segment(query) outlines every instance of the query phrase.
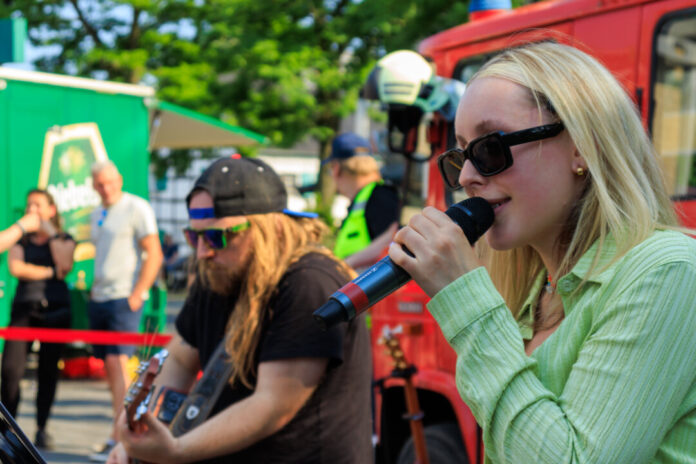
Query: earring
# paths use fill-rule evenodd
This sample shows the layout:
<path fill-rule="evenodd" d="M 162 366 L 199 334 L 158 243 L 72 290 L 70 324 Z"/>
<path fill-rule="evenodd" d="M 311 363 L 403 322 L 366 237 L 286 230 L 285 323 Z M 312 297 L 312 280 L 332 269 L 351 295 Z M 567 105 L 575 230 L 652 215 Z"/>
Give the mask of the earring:
<path fill-rule="evenodd" d="M 584 168 L 580 167 L 579 166 L 576 170 L 576 175 L 580 177 L 584 176 L 585 172 Z"/>

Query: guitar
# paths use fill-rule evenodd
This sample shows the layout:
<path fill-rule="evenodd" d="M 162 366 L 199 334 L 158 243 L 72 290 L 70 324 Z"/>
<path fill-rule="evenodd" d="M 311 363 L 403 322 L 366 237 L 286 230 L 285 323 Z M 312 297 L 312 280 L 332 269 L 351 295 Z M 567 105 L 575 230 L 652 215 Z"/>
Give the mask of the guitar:
<path fill-rule="evenodd" d="M 140 420 L 146 411 L 151 410 L 157 419 L 166 424 L 174 437 L 180 436 L 206 420 L 233 370 L 223 341 L 218 346 L 208 362 L 200 379 L 189 392 L 185 392 L 167 387 L 162 387 L 154 401 L 152 401 L 154 379 L 159 372 L 164 361 L 169 354 L 167 350 L 163 349 L 147 362 L 142 362 L 136 372 L 140 375 L 137 379 L 129 388 L 125 399 L 126 417 L 129 428 L 134 431 L 140 431 Z M 132 463 L 139 462 L 131 459 Z"/>
<path fill-rule="evenodd" d="M 2 403 L 0 403 L 0 462 L 4 464 L 46 464 L 46 462 L 31 441 L 30 441 Z"/>
<path fill-rule="evenodd" d="M 155 378 L 161 370 L 163 364 L 169 353 L 166 349 L 162 349 L 149 360 L 141 362 L 136 370 L 138 376 L 134 382 L 129 386 L 124 400 L 124 404 L 126 412 L 126 418 L 129 429 L 133 431 L 141 431 L 140 421 L 144 413 L 148 411 L 153 391 L 153 383 Z"/>
<path fill-rule="evenodd" d="M 420 408 L 416 389 L 414 384 L 412 378 L 416 371 L 415 366 L 407 362 L 404 352 L 396 335 L 403 332 L 403 327 L 399 325 L 394 330 L 385 325 L 381 336 L 377 343 L 384 344 L 387 349 L 387 353 L 391 356 L 394 362 L 394 369 L 391 376 L 404 379 L 404 390 L 407 409 L 407 414 L 403 417 L 409 420 L 409 424 L 413 441 L 416 460 L 414 464 L 429 464 L 429 458 L 427 453 L 426 444 L 422 419 L 424 415 Z"/>

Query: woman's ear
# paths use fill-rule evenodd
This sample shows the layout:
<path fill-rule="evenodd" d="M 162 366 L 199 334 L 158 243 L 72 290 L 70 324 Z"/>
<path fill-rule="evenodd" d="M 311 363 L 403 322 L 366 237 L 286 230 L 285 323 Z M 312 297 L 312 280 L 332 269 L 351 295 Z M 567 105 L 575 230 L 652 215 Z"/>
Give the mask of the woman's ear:
<path fill-rule="evenodd" d="M 577 149 L 575 149 L 573 155 L 571 163 L 571 168 L 574 174 L 580 177 L 584 176 L 588 171 L 587 163 L 583 157 L 579 153 Z"/>

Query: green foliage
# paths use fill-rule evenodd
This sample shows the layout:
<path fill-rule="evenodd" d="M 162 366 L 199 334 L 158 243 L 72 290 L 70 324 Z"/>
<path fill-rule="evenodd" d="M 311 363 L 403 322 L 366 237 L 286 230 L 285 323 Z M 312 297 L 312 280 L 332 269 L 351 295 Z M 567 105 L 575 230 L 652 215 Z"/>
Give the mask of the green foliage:
<path fill-rule="evenodd" d="M 308 135 L 324 145 L 338 132 L 340 121 L 354 110 L 360 89 L 376 61 L 385 54 L 396 49 L 415 49 L 420 39 L 467 20 L 467 2 L 437 0 L 141 0 L 11 0 L 0 4 L 0 15 L 21 14 L 28 19 L 30 40 L 36 46 L 52 45 L 55 52 L 38 60 L 35 65 L 42 70 L 135 83 L 143 82 L 154 85 L 160 98 L 266 135 L 275 146 L 291 146 Z M 170 165 L 179 168 L 191 157 L 172 150 L 168 161 L 152 157 L 160 171 Z"/>

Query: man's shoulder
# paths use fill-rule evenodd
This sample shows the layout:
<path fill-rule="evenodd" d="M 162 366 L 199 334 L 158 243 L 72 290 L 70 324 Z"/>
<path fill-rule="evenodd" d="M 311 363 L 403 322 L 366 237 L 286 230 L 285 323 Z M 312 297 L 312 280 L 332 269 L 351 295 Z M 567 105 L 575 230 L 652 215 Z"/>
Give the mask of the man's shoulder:
<path fill-rule="evenodd" d="M 398 200 L 399 194 L 397 187 L 393 184 L 389 182 L 385 181 L 385 182 L 377 184 L 374 188 L 370 199 L 378 197 L 381 198 L 386 198 Z"/>
<path fill-rule="evenodd" d="M 309 252 L 300 258 L 288 268 L 282 279 L 286 280 L 298 278 L 307 279 L 309 275 L 313 279 L 328 279 L 336 281 L 347 281 L 349 277 L 341 267 L 340 263 L 334 258 L 326 254 L 318 252 Z"/>
<path fill-rule="evenodd" d="M 132 194 L 128 192 L 123 192 L 123 198 L 122 198 L 124 206 L 130 208 L 135 208 L 148 210 L 152 210 L 150 203 L 145 199 L 136 195 Z"/>

